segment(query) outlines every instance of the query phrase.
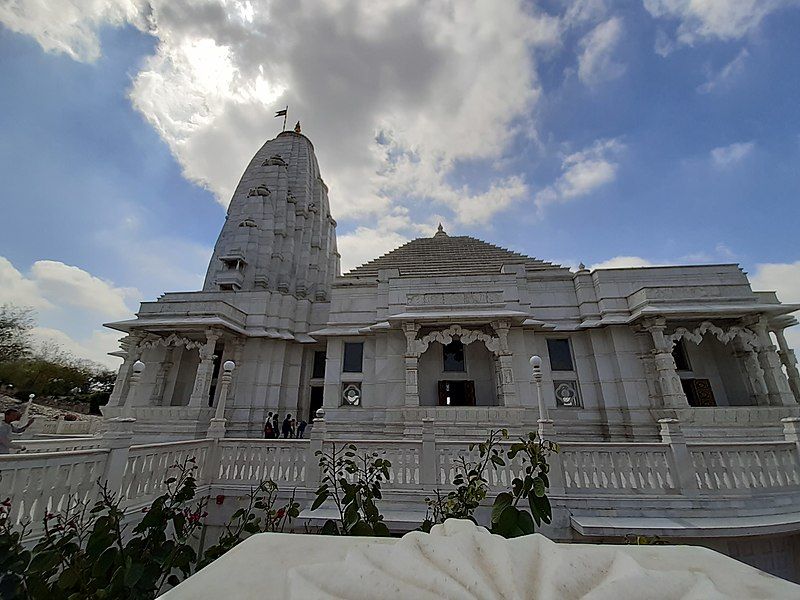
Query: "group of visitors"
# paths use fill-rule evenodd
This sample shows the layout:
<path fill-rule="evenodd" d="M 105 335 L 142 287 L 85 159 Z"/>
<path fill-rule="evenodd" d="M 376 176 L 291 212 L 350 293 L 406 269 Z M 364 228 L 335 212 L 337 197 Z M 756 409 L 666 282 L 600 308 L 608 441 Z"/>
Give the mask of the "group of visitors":
<path fill-rule="evenodd" d="M 287 414 L 279 428 L 279 417 L 278 413 L 269 412 L 264 427 L 264 436 L 266 439 L 273 438 L 294 438 L 303 439 L 305 431 L 308 424 L 305 420 L 300 420 L 299 425 L 291 414 Z"/>

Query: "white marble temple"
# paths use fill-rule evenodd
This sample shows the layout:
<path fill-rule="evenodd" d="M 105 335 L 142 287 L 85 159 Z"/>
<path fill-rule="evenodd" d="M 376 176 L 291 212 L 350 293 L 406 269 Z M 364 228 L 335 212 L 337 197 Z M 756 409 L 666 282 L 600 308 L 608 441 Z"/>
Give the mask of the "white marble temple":
<path fill-rule="evenodd" d="M 427 533 L 411 532 L 399 539 L 338 537 L 288 534 L 259 534 L 249 539 L 163 596 L 164 600 L 255 600 L 264 598 L 294 600 L 322 599 L 335 600 L 546 600 L 588 598 L 595 600 L 784 599 L 800 599 L 800 586 L 766 574 L 709 549 L 687 546 L 641 546 L 558 544 L 539 534 L 506 540 L 468 521 L 450 520 Z"/>

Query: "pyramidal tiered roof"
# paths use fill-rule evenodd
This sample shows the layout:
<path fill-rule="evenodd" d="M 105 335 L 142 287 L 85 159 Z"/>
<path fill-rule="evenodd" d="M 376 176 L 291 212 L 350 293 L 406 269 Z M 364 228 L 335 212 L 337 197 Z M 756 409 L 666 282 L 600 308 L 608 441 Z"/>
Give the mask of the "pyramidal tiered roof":
<path fill-rule="evenodd" d="M 440 224 L 438 232 L 432 237 L 415 239 L 382 256 L 353 269 L 343 276 L 348 277 L 375 277 L 380 269 L 399 269 L 401 276 L 482 275 L 500 273 L 502 265 L 523 264 L 528 269 L 557 269 L 561 266 L 524 255 L 469 236 L 447 236 Z"/>

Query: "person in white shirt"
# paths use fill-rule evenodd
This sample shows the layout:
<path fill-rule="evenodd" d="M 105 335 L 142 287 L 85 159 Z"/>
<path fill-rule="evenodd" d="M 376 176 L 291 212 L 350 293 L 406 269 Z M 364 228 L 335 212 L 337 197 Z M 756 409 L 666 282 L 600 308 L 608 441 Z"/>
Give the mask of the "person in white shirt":
<path fill-rule="evenodd" d="M 19 433 L 23 432 L 34 422 L 34 418 L 30 418 L 28 422 L 25 426 L 17 427 L 11 423 L 21 420 L 22 412 L 15 408 L 10 408 L 5 411 L 3 420 L 0 424 L 0 455 L 5 454 L 9 454 L 16 446 L 12 441 L 11 437 L 13 433 Z"/>

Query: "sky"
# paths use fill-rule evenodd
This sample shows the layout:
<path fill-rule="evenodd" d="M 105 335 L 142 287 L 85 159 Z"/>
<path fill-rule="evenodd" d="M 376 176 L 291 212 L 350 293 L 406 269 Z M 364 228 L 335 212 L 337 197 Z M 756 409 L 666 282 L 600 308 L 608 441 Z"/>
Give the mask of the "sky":
<path fill-rule="evenodd" d="M 329 194 L 344 268 L 356 266 L 416 237 L 431 235 L 440 221 L 451 235 L 471 235 L 535 257 L 574 267 L 581 262 L 593 268 L 671 264 L 740 263 L 757 290 L 776 290 L 783 302 L 800 302 L 800 102 L 800 0 L 371 0 L 3 0 L 0 9 L 0 300 L 37 310 L 36 339 L 113 367 L 119 334 L 101 324 L 132 317 L 140 301 L 154 300 L 165 291 L 199 290 L 233 190 L 253 153 L 282 128 L 273 112 L 288 105 L 290 126 L 297 120 L 314 144 Z M 800 347 L 800 334 L 791 331 L 790 342 Z"/>

